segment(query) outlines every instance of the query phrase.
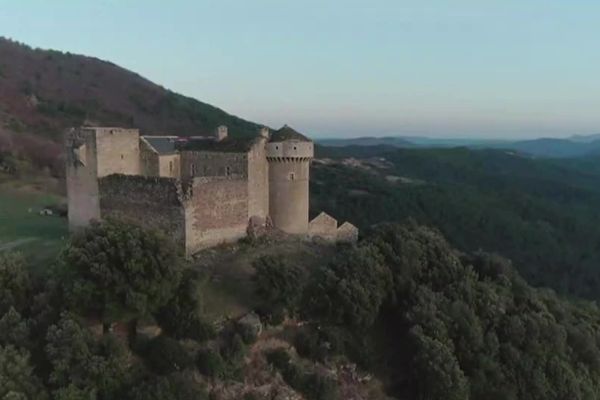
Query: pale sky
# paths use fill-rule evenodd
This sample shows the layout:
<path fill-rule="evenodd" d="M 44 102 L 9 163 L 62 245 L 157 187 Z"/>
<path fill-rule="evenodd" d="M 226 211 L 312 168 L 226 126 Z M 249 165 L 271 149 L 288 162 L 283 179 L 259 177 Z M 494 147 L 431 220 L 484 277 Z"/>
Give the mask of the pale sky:
<path fill-rule="evenodd" d="M 312 136 L 355 136 L 410 135 L 508 138 L 600 133 L 600 1 L 596 0 L 298 0 L 93 0 L 0 0 L 0 34 L 34 46 L 85 54 L 112 61 L 170 89 L 217 106 L 246 119 L 276 127 L 287 123 Z"/>

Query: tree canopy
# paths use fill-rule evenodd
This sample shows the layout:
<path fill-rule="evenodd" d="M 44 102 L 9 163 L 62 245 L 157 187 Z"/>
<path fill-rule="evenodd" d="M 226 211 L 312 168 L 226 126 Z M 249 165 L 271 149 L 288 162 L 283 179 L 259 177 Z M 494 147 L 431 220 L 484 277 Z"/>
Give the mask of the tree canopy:
<path fill-rule="evenodd" d="M 117 220 L 110 219 L 102 222 L 94 222 L 90 227 L 75 235 L 63 254 L 65 281 L 67 285 L 67 295 L 74 307 L 97 313 L 105 321 L 126 314 L 134 316 L 148 315 L 156 311 L 170 300 L 180 281 L 181 275 L 181 265 L 176 248 L 172 242 L 157 232 L 144 230 L 140 227 Z"/>

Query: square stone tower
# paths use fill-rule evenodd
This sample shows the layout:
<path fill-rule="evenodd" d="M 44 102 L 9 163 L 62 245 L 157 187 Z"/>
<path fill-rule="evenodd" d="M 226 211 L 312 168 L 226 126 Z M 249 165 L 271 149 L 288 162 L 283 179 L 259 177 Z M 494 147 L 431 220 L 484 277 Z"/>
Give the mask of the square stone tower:
<path fill-rule="evenodd" d="M 67 187 L 69 227 L 73 230 L 88 225 L 91 219 L 100 219 L 100 206 L 99 201 L 98 178 L 117 173 L 137 176 L 140 172 L 139 131 L 134 129 L 99 127 L 85 127 L 69 130 L 66 135 L 66 179 Z"/>

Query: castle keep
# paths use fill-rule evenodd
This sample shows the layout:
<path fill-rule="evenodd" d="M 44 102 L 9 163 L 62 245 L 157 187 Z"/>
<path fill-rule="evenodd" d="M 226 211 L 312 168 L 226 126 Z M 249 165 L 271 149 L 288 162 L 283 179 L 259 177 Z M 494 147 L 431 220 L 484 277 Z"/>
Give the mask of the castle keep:
<path fill-rule="evenodd" d="M 314 145 L 311 140 L 287 126 L 271 133 L 267 128 L 262 128 L 254 138 L 238 139 L 228 137 L 226 126 L 221 126 L 210 136 L 180 138 L 176 136 L 140 136 L 138 129 L 99 127 L 84 127 L 70 130 L 66 136 L 67 156 L 67 185 L 69 225 L 72 230 L 86 226 L 91 220 L 109 216 L 115 216 L 163 231 L 181 245 L 187 255 L 218 244 L 238 240 L 249 233 L 271 228 L 290 234 L 306 237 L 319 237 L 332 241 L 356 241 L 358 230 L 348 222 L 339 226 L 336 220 L 323 212 L 309 223 L 309 167 L 314 154 Z"/>

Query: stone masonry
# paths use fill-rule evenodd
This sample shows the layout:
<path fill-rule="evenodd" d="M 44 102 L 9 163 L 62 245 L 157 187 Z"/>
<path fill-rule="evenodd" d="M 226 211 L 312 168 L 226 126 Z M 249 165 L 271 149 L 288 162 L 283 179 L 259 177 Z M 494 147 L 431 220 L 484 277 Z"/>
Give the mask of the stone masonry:
<path fill-rule="evenodd" d="M 67 158 L 66 170 L 70 229 L 78 229 L 87 225 L 91 220 L 114 216 L 162 231 L 177 242 L 187 256 L 205 248 L 237 240 L 247 235 L 250 223 L 254 231 L 261 226 L 304 237 L 320 237 L 328 241 L 355 242 L 358 237 L 358 229 L 347 222 L 338 227 L 338 221 L 324 212 L 309 222 L 309 171 L 314 152 L 314 142 L 287 126 L 272 133 L 263 127 L 255 138 L 235 139 L 227 136 L 227 127 L 219 126 L 213 136 L 199 137 L 159 136 L 141 136 L 136 129 L 101 127 L 84 127 L 70 130 L 66 136 Z"/>

